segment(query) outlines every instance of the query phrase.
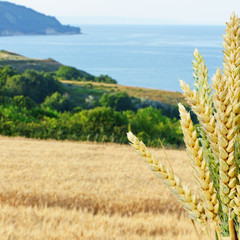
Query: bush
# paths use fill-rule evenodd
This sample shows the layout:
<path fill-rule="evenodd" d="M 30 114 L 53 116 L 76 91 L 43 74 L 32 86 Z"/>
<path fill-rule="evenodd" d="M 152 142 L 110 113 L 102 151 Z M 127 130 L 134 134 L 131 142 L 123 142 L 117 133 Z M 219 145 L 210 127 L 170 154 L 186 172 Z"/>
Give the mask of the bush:
<path fill-rule="evenodd" d="M 15 75 L 11 77 L 7 78 L 6 85 L 8 92 L 11 96 L 20 95 L 27 96 L 31 98 L 33 100 L 38 103 L 40 103 L 44 100 L 46 96 L 51 94 L 57 91 L 62 92 L 63 88 L 59 82 L 55 80 L 51 74 L 44 73 L 40 73 L 34 70 L 26 70 L 23 74 Z"/>
<path fill-rule="evenodd" d="M 47 108 L 55 109 L 55 110 L 63 112 L 64 111 L 68 111 L 73 109 L 73 105 L 66 96 L 64 96 L 57 92 L 56 92 L 51 95 L 52 96 L 47 96 L 45 100 L 41 105 L 42 107 Z"/>
<path fill-rule="evenodd" d="M 18 135 L 35 138 L 47 138 L 92 141 L 108 142 L 127 143 L 126 133 L 130 127 L 133 131 L 138 132 L 138 137 L 146 139 L 149 146 L 159 146 L 159 138 L 163 141 L 165 145 L 178 146 L 183 145 L 182 136 L 178 120 L 172 120 L 162 114 L 161 110 L 157 110 L 151 107 L 138 110 L 138 112 L 128 111 L 119 112 L 109 107 L 98 107 L 88 110 L 83 110 L 78 107 L 71 112 L 59 112 L 66 108 L 67 98 L 56 91 L 52 96 L 48 97 L 42 105 L 44 108 L 38 106 L 28 97 L 20 96 L 16 96 L 12 99 L 7 97 L 0 97 L 0 102 L 4 103 L 0 105 L 0 134 L 16 136 Z"/>
<path fill-rule="evenodd" d="M 15 96 L 13 99 L 12 103 L 16 106 L 28 109 L 33 109 L 31 108 L 37 107 L 37 105 L 33 100 L 28 97 L 25 97 L 21 95 L 22 96 Z"/>
<path fill-rule="evenodd" d="M 133 107 L 132 101 L 128 94 L 125 92 L 117 92 L 119 93 L 110 94 L 106 94 L 106 93 L 102 95 L 101 99 L 99 101 L 100 104 L 105 107 L 110 107 L 117 111 L 131 110 L 135 110 L 134 105 Z"/>
<path fill-rule="evenodd" d="M 18 74 L 17 70 L 12 67 L 8 65 L 7 66 L 1 67 L 0 68 L 0 88 L 2 88 L 6 83 L 8 77 L 11 77 Z"/>
<path fill-rule="evenodd" d="M 96 82 L 101 82 L 106 83 L 117 84 L 117 81 L 111 78 L 110 76 L 106 75 L 100 75 L 99 77 L 95 77 L 94 80 Z"/>
<path fill-rule="evenodd" d="M 130 125 L 133 132 L 137 132 L 140 139 L 144 139 L 147 144 L 151 146 L 159 146 L 159 138 L 166 144 L 174 145 L 179 146 L 183 144 L 182 134 L 179 121 L 175 119 L 170 119 L 162 114 L 161 109 L 157 110 L 151 107 L 146 108 L 138 110 L 137 114 L 131 113 L 128 111 L 124 113 L 128 115 Z M 158 141 L 152 141 L 156 139 Z"/>
<path fill-rule="evenodd" d="M 73 67 L 67 66 L 61 66 L 56 73 L 56 76 L 61 79 L 74 80 L 78 80 L 81 76 L 81 74 L 79 70 Z"/>

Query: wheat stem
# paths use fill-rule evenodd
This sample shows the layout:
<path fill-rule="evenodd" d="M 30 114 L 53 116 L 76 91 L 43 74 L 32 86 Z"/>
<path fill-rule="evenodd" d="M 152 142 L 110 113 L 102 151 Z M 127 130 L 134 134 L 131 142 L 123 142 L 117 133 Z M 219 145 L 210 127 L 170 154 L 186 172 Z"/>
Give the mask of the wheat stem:
<path fill-rule="evenodd" d="M 155 172 L 157 175 L 176 197 L 180 203 L 181 203 L 191 219 L 198 221 L 202 225 L 204 225 L 204 221 L 206 218 L 204 209 L 201 202 L 199 202 L 196 196 L 192 194 L 190 188 L 182 184 L 180 180 L 171 170 L 166 168 L 153 154 L 151 154 L 144 144 L 144 143 L 139 141 L 137 137 L 128 131 L 127 136 L 129 140 L 132 144 L 131 144 L 135 149 L 143 158 L 145 162 L 147 162 L 151 170 Z"/>
<path fill-rule="evenodd" d="M 230 215 L 229 213 L 229 218 L 228 222 L 229 228 L 229 233 L 231 240 L 237 240 L 237 238 L 234 225 L 234 221 L 233 220 L 230 216 Z"/>
<path fill-rule="evenodd" d="M 222 240 L 221 232 L 221 228 L 219 226 L 218 222 L 215 221 L 215 228 L 217 233 L 218 239 L 218 240 Z"/>
<path fill-rule="evenodd" d="M 194 221 L 191 219 L 192 224 L 198 239 L 199 240 L 201 240 L 198 232 Z"/>
<path fill-rule="evenodd" d="M 170 168 L 172 172 L 174 172 L 171 164 L 169 159 L 167 155 L 164 147 L 160 138 L 159 137 L 159 141 L 163 150 L 165 156 L 168 162 Z"/>
<path fill-rule="evenodd" d="M 207 227 L 205 227 L 204 232 L 206 233 L 208 240 L 211 240 L 209 233 L 207 229 Z M 206 224 L 206 223 L 205 222 L 205 224 Z"/>

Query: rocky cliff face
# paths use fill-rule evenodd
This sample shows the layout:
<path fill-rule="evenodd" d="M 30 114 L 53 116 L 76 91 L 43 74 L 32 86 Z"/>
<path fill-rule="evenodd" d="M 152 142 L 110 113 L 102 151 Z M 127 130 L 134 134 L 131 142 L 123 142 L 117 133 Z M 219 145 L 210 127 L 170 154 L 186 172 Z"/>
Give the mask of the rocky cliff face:
<path fill-rule="evenodd" d="M 4 1 L 0 1 L 0 36 L 24 35 L 45 35 L 68 34 L 80 34 L 81 32 L 80 28 L 67 25 L 63 25 L 54 17 L 45 15 L 35 11 L 29 8 Z"/>

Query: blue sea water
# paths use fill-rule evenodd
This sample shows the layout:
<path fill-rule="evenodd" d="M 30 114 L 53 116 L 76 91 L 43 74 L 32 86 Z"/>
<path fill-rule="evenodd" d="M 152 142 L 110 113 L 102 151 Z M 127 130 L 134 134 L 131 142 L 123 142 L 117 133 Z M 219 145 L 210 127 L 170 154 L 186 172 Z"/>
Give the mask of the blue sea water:
<path fill-rule="evenodd" d="M 193 54 L 195 47 L 202 53 L 208 66 L 210 79 L 218 67 L 222 67 L 222 61 L 223 57 L 222 48 L 222 36 L 224 33 L 224 26 L 172 26 L 150 25 L 83 25 L 81 27 L 83 34 L 79 35 L 37 36 L 26 36 L 0 37 L 0 49 L 13 51 L 28 57 L 39 58 L 52 58 L 64 64 L 79 68 L 95 75 L 106 74 L 117 80 L 119 84 L 132 86 L 136 86 L 176 91 L 181 91 L 179 84 L 179 78 L 193 86 L 192 67 Z"/>

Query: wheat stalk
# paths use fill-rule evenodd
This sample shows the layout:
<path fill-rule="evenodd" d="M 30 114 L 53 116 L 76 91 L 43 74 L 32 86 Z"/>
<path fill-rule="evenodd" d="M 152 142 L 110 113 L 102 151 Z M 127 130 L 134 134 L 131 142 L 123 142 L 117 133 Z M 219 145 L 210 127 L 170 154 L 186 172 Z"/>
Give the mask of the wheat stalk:
<path fill-rule="evenodd" d="M 190 189 L 181 184 L 180 180 L 174 175 L 173 171 L 165 168 L 147 149 L 144 144 L 137 139 L 132 133 L 128 133 L 128 137 L 134 147 L 174 194 L 184 206 L 192 220 L 196 220 L 204 226 L 206 218 L 211 219 L 215 222 L 218 239 L 225 239 L 236 240 L 240 239 L 240 149 L 240 47 L 240 19 L 233 13 L 227 26 L 224 37 L 224 56 L 223 75 L 219 67 L 212 79 L 212 89 L 208 81 L 208 70 L 202 55 L 196 50 L 194 51 L 193 74 L 195 81 L 194 85 L 195 89 L 191 90 L 190 86 L 180 79 L 180 84 L 187 102 L 196 115 L 200 123 L 199 136 L 193 125 L 190 115 L 182 104 L 179 103 L 180 121 L 186 148 L 197 184 L 201 200 L 197 200 L 196 196 L 191 194 Z M 239 179 L 236 177 L 239 173 Z"/>
<path fill-rule="evenodd" d="M 133 148 L 142 156 L 144 160 L 149 166 L 151 170 L 155 172 L 160 179 L 164 182 L 164 184 L 168 186 L 171 191 L 182 204 L 184 208 L 187 212 L 189 216 L 192 220 L 196 220 L 204 226 L 204 222 L 206 218 L 204 210 L 201 202 L 199 202 L 196 196 L 192 194 L 190 188 L 187 186 L 182 184 L 180 180 L 173 172 L 173 171 L 167 168 L 152 154 L 151 154 L 142 141 L 139 141 L 137 137 L 128 131 L 127 136 Z"/>

